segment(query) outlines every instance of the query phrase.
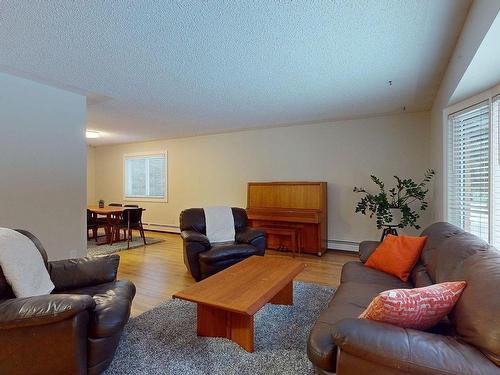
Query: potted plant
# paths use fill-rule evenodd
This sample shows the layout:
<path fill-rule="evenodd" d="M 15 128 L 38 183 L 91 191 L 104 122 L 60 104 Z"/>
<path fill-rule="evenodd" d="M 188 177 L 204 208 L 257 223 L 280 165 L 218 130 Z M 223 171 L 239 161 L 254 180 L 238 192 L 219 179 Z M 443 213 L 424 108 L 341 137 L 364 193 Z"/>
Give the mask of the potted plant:
<path fill-rule="evenodd" d="M 417 222 L 420 216 L 417 211 L 423 211 L 428 207 L 428 203 L 425 199 L 428 192 L 427 186 L 435 174 L 434 170 L 428 169 L 425 174 L 423 179 L 420 183 L 416 183 L 413 179 L 407 178 L 403 179 L 395 175 L 396 185 L 387 191 L 385 185 L 377 176 L 370 175 L 372 181 L 378 186 L 379 191 L 373 194 L 368 192 L 362 187 L 354 187 L 353 191 L 364 195 L 356 206 L 355 211 L 365 215 L 368 213 L 370 218 L 374 216 L 376 217 L 377 228 L 380 229 L 384 226 L 390 226 L 402 228 L 409 227 L 420 228 Z"/>

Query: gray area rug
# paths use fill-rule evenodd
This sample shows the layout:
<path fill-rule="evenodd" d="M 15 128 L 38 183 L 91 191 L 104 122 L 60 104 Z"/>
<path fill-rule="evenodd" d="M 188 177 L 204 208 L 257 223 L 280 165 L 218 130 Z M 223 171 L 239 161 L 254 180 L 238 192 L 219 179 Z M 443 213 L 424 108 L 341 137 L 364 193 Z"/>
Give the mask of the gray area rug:
<path fill-rule="evenodd" d="M 107 244 L 101 245 L 97 245 L 95 240 L 91 239 L 91 240 L 87 242 L 87 255 L 92 256 L 107 255 L 119 252 L 120 251 L 127 250 L 127 242 L 125 241 L 117 242 L 112 245 Z M 130 242 L 130 249 L 136 248 L 145 246 L 141 237 L 133 237 L 133 241 Z M 146 237 L 146 242 L 148 246 L 155 243 L 163 242 L 165 240 L 158 238 Z M 99 240 L 101 241 L 104 239 L 100 238 Z"/>
<path fill-rule="evenodd" d="M 131 320 L 126 327 L 113 362 L 105 374 L 109 375 L 116 374 L 180 374 L 184 375 L 203 374 L 219 375 L 238 374 L 314 374 L 313 367 L 306 354 L 306 343 L 312 325 L 331 299 L 335 289 L 315 284 L 294 282 L 294 306 L 284 306 L 267 304 L 255 316 L 255 352 L 250 354 L 228 339 L 196 337 L 196 308 L 194 303 L 180 300 L 171 300 Z"/>

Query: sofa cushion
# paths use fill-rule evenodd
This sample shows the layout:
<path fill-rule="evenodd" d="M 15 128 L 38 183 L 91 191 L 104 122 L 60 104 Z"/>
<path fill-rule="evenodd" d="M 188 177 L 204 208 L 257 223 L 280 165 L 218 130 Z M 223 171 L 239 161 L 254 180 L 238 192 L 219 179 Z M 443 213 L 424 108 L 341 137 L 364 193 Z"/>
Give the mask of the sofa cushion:
<path fill-rule="evenodd" d="M 358 254 L 359 252 L 359 258 L 361 262 L 365 263 L 371 255 L 376 249 L 380 244 L 380 242 L 378 241 L 362 241 L 359 245 L 359 249 Z"/>
<path fill-rule="evenodd" d="M 344 264 L 341 274 L 341 283 L 352 282 L 364 284 L 371 284 L 384 285 L 385 289 L 408 288 L 412 287 L 411 283 L 402 281 L 396 277 L 383 272 L 364 266 L 362 262 L 352 261 Z"/>
<path fill-rule="evenodd" d="M 406 282 L 408 279 L 411 271 L 419 259 L 427 237 L 397 236 L 389 234 L 370 256 L 364 265 L 396 276 Z"/>
<path fill-rule="evenodd" d="M 427 260 L 426 268 L 428 273 L 435 283 L 440 283 L 448 281 L 457 281 L 464 280 L 464 274 L 463 265 L 465 260 L 469 257 L 479 252 L 486 252 L 491 248 L 486 242 L 467 232 L 463 232 L 455 235 L 441 242 L 432 253 Z"/>
<path fill-rule="evenodd" d="M 330 328 L 336 323 L 343 319 L 350 318 L 357 318 L 366 308 L 375 296 L 388 289 L 386 284 L 381 284 L 358 282 L 342 282 L 336 291 L 332 300 L 327 308 L 318 318 L 311 331 L 308 342 L 308 355 L 311 361 L 317 366 L 327 371 L 335 371 L 336 350 L 336 346 L 333 341 Z M 410 288 L 411 284 L 405 284 Z M 348 262 L 351 263 L 359 263 L 357 262 Z M 353 265 L 349 267 L 357 267 Z"/>
<path fill-rule="evenodd" d="M 410 275 L 410 279 L 413 284 L 415 288 L 425 287 L 434 284 L 429 275 L 424 265 L 419 261 L 415 266 L 412 271 Z"/>
<path fill-rule="evenodd" d="M 500 367 L 500 254 L 495 249 L 487 252 L 479 252 L 467 258 L 463 263 L 463 271 L 467 286 L 451 315 L 451 319 L 460 338 L 478 348 L 491 360 Z"/>
<path fill-rule="evenodd" d="M 64 294 L 79 294 L 92 296 L 97 306 L 90 312 L 89 323 L 89 336 L 95 338 L 106 337 L 111 336 L 122 330 L 129 318 L 132 300 L 135 295 L 135 285 L 125 279 L 118 281 L 67 291 Z"/>
<path fill-rule="evenodd" d="M 234 259 L 230 259 L 216 263 L 210 264 L 200 263 L 200 267 L 201 277 L 203 279 L 215 274 L 232 266 L 233 265 L 238 263 L 244 260 L 246 258 L 240 258 L 236 259 L 232 258 Z"/>
<path fill-rule="evenodd" d="M 209 250 L 199 254 L 199 258 L 200 262 L 208 265 L 232 259 L 242 259 L 258 253 L 258 249 L 252 245 L 246 244 L 241 244 L 232 242 L 223 244 L 215 245 Z"/>
<path fill-rule="evenodd" d="M 433 256 L 434 252 L 441 244 L 441 243 L 449 238 L 465 233 L 463 230 L 449 223 L 445 222 L 439 222 L 431 225 L 424 230 L 421 234 L 421 236 L 427 236 L 426 242 L 422 251 L 420 260 L 427 269 L 429 261 Z M 437 282 L 436 281 L 433 276 L 434 272 L 427 270 L 433 282 Z"/>

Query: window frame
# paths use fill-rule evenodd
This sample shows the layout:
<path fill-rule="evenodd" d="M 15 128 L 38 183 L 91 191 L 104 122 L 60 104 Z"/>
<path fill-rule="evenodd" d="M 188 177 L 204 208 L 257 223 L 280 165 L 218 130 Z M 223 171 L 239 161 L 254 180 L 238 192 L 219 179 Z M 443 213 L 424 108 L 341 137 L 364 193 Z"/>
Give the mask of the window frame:
<path fill-rule="evenodd" d="M 122 197 L 123 201 L 132 202 L 158 202 L 163 203 L 168 202 L 168 180 L 169 182 L 168 173 L 168 155 L 167 151 L 153 151 L 149 152 L 145 152 L 129 153 L 123 155 L 122 172 Z M 163 155 L 165 161 L 164 165 L 165 187 L 164 197 L 135 196 L 127 196 L 126 193 L 127 178 L 126 163 L 127 159 L 134 158 L 149 157 Z"/>
<path fill-rule="evenodd" d="M 489 165 L 489 200 L 490 204 L 489 211 L 489 222 L 488 235 L 490 242 L 493 237 L 493 226 L 491 223 L 491 217 L 493 210 L 493 180 L 492 176 L 493 170 L 493 164 L 490 160 L 494 157 L 492 143 L 494 141 L 492 136 L 493 120 L 493 113 L 492 109 L 493 99 L 500 94 L 500 84 L 471 97 L 449 106 L 443 109 L 442 114 L 442 168 L 442 175 L 441 182 L 443 187 L 442 192 L 442 202 L 441 211 L 444 221 L 449 222 L 448 211 L 449 186 L 448 183 L 448 170 L 449 166 L 448 159 L 450 145 L 449 135 L 450 129 L 449 116 L 453 114 L 487 101 L 489 108 L 489 116 L 490 134 L 488 147 L 489 147 L 490 162 Z"/>

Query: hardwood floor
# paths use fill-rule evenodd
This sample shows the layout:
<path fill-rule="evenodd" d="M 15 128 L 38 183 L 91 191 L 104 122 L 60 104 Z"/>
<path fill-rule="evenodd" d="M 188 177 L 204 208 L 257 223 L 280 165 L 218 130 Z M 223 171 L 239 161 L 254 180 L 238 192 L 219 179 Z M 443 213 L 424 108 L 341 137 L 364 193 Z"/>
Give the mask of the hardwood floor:
<path fill-rule="evenodd" d="M 179 235 L 175 234 L 152 232 L 147 232 L 147 236 L 162 238 L 164 242 L 120 252 L 121 260 L 118 275 L 118 279 L 128 279 L 134 282 L 137 288 L 137 293 L 132 306 L 132 317 L 142 313 L 171 298 L 174 293 L 195 283 L 193 279 L 186 269 L 183 261 L 182 248 L 182 241 Z M 305 269 L 297 276 L 296 280 L 311 282 L 333 286 L 337 286 L 340 280 L 340 272 L 343 265 L 346 261 L 358 260 L 357 255 L 332 251 L 328 251 L 321 257 L 314 255 L 301 255 L 300 259 L 306 264 Z M 286 257 L 290 258 L 291 254 L 268 250 L 265 254 Z"/>

